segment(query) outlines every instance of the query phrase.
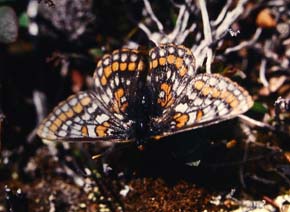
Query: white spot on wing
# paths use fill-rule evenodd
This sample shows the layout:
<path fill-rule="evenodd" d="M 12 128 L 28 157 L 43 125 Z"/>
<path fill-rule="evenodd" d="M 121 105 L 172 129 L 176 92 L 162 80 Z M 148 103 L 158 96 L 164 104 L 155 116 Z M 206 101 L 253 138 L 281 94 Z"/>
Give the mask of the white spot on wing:
<path fill-rule="evenodd" d="M 90 115 L 88 113 L 84 113 L 82 116 L 82 119 L 85 120 L 89 120 L 90 119 Z"/>
<path fill-rule="evenodd" d="M 209 80 L 209 85 L 211 86 L 215 86 L 216 85 L 218 81 L 215 77 L 211 77 Z"/>
<path fill-rule="evenodd" d="M 100 81 L 98 77 L 95 79 L 95 85 L 96 87 L 100 87 Z"/>
<path fill-rule="evenodd" d="M 178 55 L 179 57 L 183 57 L 184 53 L 185 52 L 181 49 L 178 49 Z"/>
<path fill-rule="evenodd" d="M 68 104 L 64 104 L 61 108 L 64 112 L 66 112 L 70 109 L 69 108 Z"/>
<path fill-rule="evenodd" d="M 96 116 L 96 121 L 101 124 L 102 123 L 109 120 L 109 116 L 105 114 L 100 115 Z"/>
<path fill-rule="evenodd" d="M 88 136 L 91 137 L 96 137 L 95 128 L 95 126 L 93 125 L 89 125 L 87 126 L 88 130 Z"/>
<path fill-rule="evenodd" d="M 168 80 L 169 78 L 170 80 L 171 72 L 171 71 L 167 71 L 166 75 Z"/>
<path fill-rule="evenodd" d="M 122 54 L 121 55 L 121 61 L 124 62 L 127 60 L 127 55 L 128 54 L 124 53 Z"/>
<path fill-rule="evenodd" d="M 61 129 L 66 130 L 68 129 L 68 126 L 65 124 L 63 124 L 61 128 Z"/>
<path fill-rule="evenodd" d="M 137 55 L 135 54 L 131 54 L 130 59 L 133 63 L 134 62 L 137 60 Z"/>
<path fill-rule="evenodd" d="M 226 89 L 227 85 L 227 83 L 223 80 L 221 80 L 218 85 L 218 87 L 221 91 L 222 90 Z"/>
<path fill-rule="evenodd" d="M 179 104 L 178 104 L 175 109 L 177 112 L 182 112 L 182 113 L 186 111 L 188 109 L 188 105 L 186 104 L 181 104 L 183 103 Z"/>
<path fill-rule="evenodd" d="M 58 135 L 62 137 L 65 137 L 67 135 L 66 131 L 61 130 L 61 131 L 58 132 Z"/>
<path fill-rule="evenodd" d="M 203 100 L 201 98 L 197 97 L 194 99 L 194 105 L 198 106 L 202 104 Z"/>
<path fill-rule="evenodd" d="M 191 61 L 189 57 L 186 57 L 184 62 L 185 62 L 186 65 L 188 65 L 192 62 Z"/>
<path fill-rule="evenodd" d="M 119 60 L 119 54 L 117 53 L 113 55 L 113 60 L 115 61 Z"/>
<path fill-rule="evenodd" d="M 78 99 L 74 98 L 70 100 L 69 103 L 69 104 L 73 106 L 77 104 L 77 100 Z"/>
<path fill-rule="evenodd" d="M 72 128 L 79 131 L 80 129 L 81 131 L 82 126 L 78 124 L 74 124 Z"/>
<path fill-rule="evenodd" d="M 109 58 L 106 58 L 103 62 L 104 66 L 108 66 L 110 61 L 109 62 Z"/>
<path fill-rule="evenodd" d="M 164 50 L 166 49 L 161 49 L 159 50 L 159 54 L 161 57 L 165 56 L 166 51 Z"/>
<path fill-rule="evenodd" d="M 103 70 L 100 66 L 97 70 L 98 76 L 102 76 L 103 74 Z"/>
<path fill-rule="evenodd" d="M 168 49 L 169 53 L 173 54 L 175 50 L 175 48 L 173 47 L 169 47 Z"/>

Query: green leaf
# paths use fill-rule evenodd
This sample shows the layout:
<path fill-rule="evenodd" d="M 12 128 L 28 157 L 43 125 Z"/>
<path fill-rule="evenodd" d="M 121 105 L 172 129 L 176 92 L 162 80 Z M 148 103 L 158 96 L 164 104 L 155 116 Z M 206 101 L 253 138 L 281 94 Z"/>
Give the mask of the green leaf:
<path fill-rule="evenodd" d="M 268 110 L 267 106 L 260 102 L 254 102 L 254 104 L 252 108 L 251 107 L 251 111 L 264 114 L 268 112 Z"/>
<path fill-rule="evenodd" d="M 103 56 L 103 51 L 99 48 L 93 48 L 89 50 L 89 54 L 90 54 L 95 57 L 99 57 Z"/>
<path fill-rule="evenodd" d="M 27 14 L 26 13 L 22 13 L 19 18 L 19 26 L 22 27 L 27 28 L 29 24 L 29 19 Z"/>

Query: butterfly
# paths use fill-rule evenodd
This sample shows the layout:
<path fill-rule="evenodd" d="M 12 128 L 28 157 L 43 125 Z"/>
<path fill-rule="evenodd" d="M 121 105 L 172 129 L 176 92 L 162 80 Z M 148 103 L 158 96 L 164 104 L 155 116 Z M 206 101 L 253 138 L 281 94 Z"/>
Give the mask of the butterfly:
<path fill-rule="evenodd" d="M 147 53 L 134 49 L 124 49 L 116 50 L 109 54 L 104 55 L 97 65 L 94 74 L 94 87 L 90 90 L 80 92 L 59 103 L 54 109 L 41 123 L 38 128 L 37 133 L 43 140 L 86 142 L 104 141 L 117 142 L 129 142 L 134 141 L 140 144 L 151 139 L 156 140 L 166 136 L 218 123 L 235 117 L 247 111 L 253 104 L 253 100 L 246 90 L 231 80 L 218 74 L 196 73 L 195 68 L 195 60 L 191 51 L 183 45 L 163 44 L 153 48 Z"/>

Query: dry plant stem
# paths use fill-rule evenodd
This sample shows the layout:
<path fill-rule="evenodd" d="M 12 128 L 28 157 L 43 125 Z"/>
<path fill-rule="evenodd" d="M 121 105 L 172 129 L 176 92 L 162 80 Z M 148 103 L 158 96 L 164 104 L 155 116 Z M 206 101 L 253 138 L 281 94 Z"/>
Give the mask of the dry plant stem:
<path fill-rule="evenodd" d="M 262 59 L 259 71 L 259 77 L 260 81 L 263 85 L 264 87 L 268 87 L 269 85 L 269 83 L 266 77 L 266 71 L 267 61 L 264 59 Z"/>
<path fill-rule="evenodd" d="M 238 17 L 242 14 L 244 10 L 244 5 L 250 0 L 240 0 L 237 4 L 235 8 L 231 11 L 228 11 L 224 19 L 217 29 L 213 33 L 216 40 L 220 40 L 219 39 L 224 33 L 225 32 L 229 29 L 232 23 L 237 20 Z"/>
<path fill-rule="evenodd" d="M 244 166 L 247 161 L 248 157 L 249 144 L 248 140 L 245 144 L 245 148 L 243 157 L 241 166 L 239 168 L 239 176 L 241 184 L 244 189 L 246 189 L 246 184 L 244 178 Z"/>
<path fill-rule="evenodd" d="M 40 91 L 36 90 L 34 90 L 33 93 L 33 102 L 36 110 L 37 116 L 37 124 L 39 124 L 44 118 L 46 114 L 47 116 L 46 103 L 46 97 L 44 93 Z"/>
<path fill-rule="evenodd" d="M 233 47 L 227 48 L 224 54 L 226 55 L 232 52 L 235 52 L 241 50 L 241 49 L 246 47 L 251 46 L 257 41 L 260 36 L 262 32 L 262 28 L 258 28 L 255 33 L 251 40 L 241 42 L 239 45 Z"/>
<path fill-rule="evenodd" d="M 228 0 L 225 5 L 222 9 L 216 20 L 211 22 L 211 25 L 214 27 L 220 24 L 224 18 L 227 12 L 229 7 L 232 2 L 232 0 Z"/>
<path fill-rule="evenodd" d="M 27 141 L 30 143 L 33 142 L 33 141 L 36 136 L 37 129 L 38 125 L 44 118 L 47 114 L 46 99 L 46 97 L 44 93 L 40 91 L 36 90 L 34 90 L 33 93 L 33 101 L 35 108 L 37 116 L 37 126 L 29 133 L 27 137 Z"/>
<path fill-rule="evenodd" d="M 139 23 L 138 26 L 147 36 L 147 37 L 157 45 L 161 43 L 171 43 L 182 44 L 191 32 L 195 32 L 195 44 L 191 48 L 192 51 L 196 59 L 196 70 L 203 65 L 206 59 L 206 72 L 211 73 L 211 63 L 214 57 L 213 50 L 211 46 L 216 43 L 222 40 L 223 38 L 228 32 L 231 27 L 231 25 L 244 11 L 244 5 L 250 0 L 239 0 L 236 4 L 235 8 L 229 11 L 230 6 L 232 5 L 232 1 L 230 0 L 227 1 L 216 19 L 211 22 L 209 16 L 206 6 L 206 0 L 196 0 L 199 5 L 200 10 L 202 16 L 203 32 L 196 31 L 197 27 L 197 23 L 189 23 L 190 16 L 197 16 L 198 10 L 196 5 L 191 5 L 193 9 L 189 11 L 187 6 L 184 4 L 180 5 L 172 4 L 179 9 L 179 11 L 176 23 L 173 30 L 169 34 L 164 33 L 164 28 L 163 26 L 154 13 L 150 4 L 149 0 L 143 0 L 144 6 L 145 11 L 149 14 L 149 18 L 157 25 L 158 31 L 152 31 L 143 23 Z M 259 36 L 260 30 L 259 28 L 255 38 Z M 249 42 L 246 46 L 251 44 Z"/>
<path fill-rule="evenodd" d="M 239 115 L 238 117 L 244 122 L 250 126 L 252 127 L 256 127 L 264 129 L 269 129 L 267 130 L 275 131 L 275 128 L 272 126 L 267 124 L 253 119 L 247 116 L 243 115 Z"/>
<path fill-rule="evenodd" d="M 213 22 L 212 26 L 212 30 L 209 35 L 208 28 L 207 24 L 208 25 L 206 17 L 207 12 L 205 8 L 201 6 L 201 13 L 205 15 L 205 20 L 203 17 L 203 25 L 207 27 L 203 29 L 208 31 L 204 31 L 204 40 L 200 41 L 198 46 L 196 45 L 192 46 L 192 48 L 191 48 L 196 59 L 196 68 L 202 66 L 205 59 L 207 57 L 206 71 L 209 72 L 210 62 L 211 61 L 213 56 L 212 54 L 212 50 L 208 52 L 208 50 L 212 44 L 221 40 L 228 31 L 233 22 L 236 21 L 238 17 L 242 14 L 244 10 L 244 5 L 250 0 L 240 0 L 234 9 L 228 12 L 228 8 L 232 2 L 231 0 L 227 2 L 215 21 Z M 203 0 L 199 0 L 199 3 L 203 4 Z M 210 41 L 209 43 L 210 39 L 209 37 L 211 37 L 211 43 Z"/>
<path fill-rule="evenodd" d="M 147 12 L 150 16 L 152 20 L 156 23 L 157 26 L 159 31 L 162 32 L 163 32 L 164 28 L 162 24 L 155 15 L 150 4 L 148 0 L 143 0 L 145 8 Z"/>
<path fill-rule="evenodd" d="M 212 37 L 211 28 L 210 26 L 208 14 L 205 2 L 204 0 L 198 0 L 198 1 L 200 8 L 202 17 L 203 25 L 204 39 L 205 37 L 204 41 L 207 45 L 207 46 L 205 49 L 207 58 L 206 65 L 206 71 L 207 73 L 211 73 L 211 65 L 213 58 L 213 54 L 212 49 L 209 48 L 208 45 L 212 43 Z"/>
<path fill-rule="evenodd" d="M 157 46 L 162 43 L 169 43 L 182 44 L 186 38 L 189 34 L 189 33 L 194 31 L 196 27 L 196 24 L 194 23 L 188 28 L 186 27 L 190 24 L 188 23 L 190 15 L 190 14 L 185 5 L 182 5 L 178 6 L 179 10 L 178 17 L 174 28 L 171 33 L 165 34 L 163 31 L 163 26 L 156 16 L 153 12 L 150 4 L 149 1 L 144 0 L 144 4 L 146 12 L 149 14 L 149 18 L 155 23 L 156 23 L 158 30 L 157 32 L 151 32 L 149 28 L 143 23 L 139 23 L 138 26 L 147 36 L 151 41 L 155 43 L 156 47 Z"/>
<path fill-rule="evenodd" d="M 181 7 L 180 5 L 178 17 L 176 21 L 176 26 L 177 26 L 179 27 L 175 27 L 171 34 L 174 38 L 175 37 L 177 36 L 179 31 L 181 27 L 181 25 L 185 13 L 186 11 L 188 15 L 189 16 L 188 12 L 186 10 L 186 9 L 185 5 L 182 5 Z M 184 22 L 185 28 L 187 24 L 187 23 L 185 24 Z"/>

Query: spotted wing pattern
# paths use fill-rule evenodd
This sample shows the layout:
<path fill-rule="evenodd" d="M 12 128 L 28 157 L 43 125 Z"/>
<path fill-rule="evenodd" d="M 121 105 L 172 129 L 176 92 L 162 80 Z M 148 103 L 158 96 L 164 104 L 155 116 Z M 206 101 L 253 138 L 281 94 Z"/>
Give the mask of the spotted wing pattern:
<path fill-rule="evenodd" d="M 95 91 L 97 94 L 95 97 L 106 108 L 112 112 L 112 115 L 119 119 L 123 120 L 129 117 L 130 118 L 134 119 L 135 112 L 136 106 L 140 100 L 138 99 L 142 94 L 140 88 L 144 87 L 144 83 L 146 75 L 146 64 L 142 55 L 138 50 L 124 49 L 114 51 L 112 54 L 103 55 L 105 56 L 98 62 L 96 70 L 94 74 L 95 86 Z"/>
<path fill-rule="evenodd" d="M 153 119 L 155 120 L 154 124 L 156 131 L 160 131 L 160 127 L 162 128 L 162 132 L 153 137 L 159 138 L 165 136 L 213 124 L 232 118 L 247 111 L 253 105 L 253 101 L 248 92 L 231 80 L 218 74 L 199 74 L 194 77 L 181 95 L 180 100 L 174 107 L 170 108 L 170 112 Z"/>
<path fill-rule="evenodd" d="M 133 117 L 135 105 L 139 100 L 135 96 L 140 96 L 137 88 L 143 85 L 145 74 L 145 63 L 142 55 L 137 50 L 124 49 L 115 51 L 111 54 L 104 55 L 102 59 L 98 62 L 94 75 L 95 87 L 93 91 L 84 92 L 70 97 L 58 105 L 52 113 L 43 121 L 38 130 L 38 135 L 44 139 L 53 140 L 108 140 L 125 141 L 129 139 L 132 134 L 132 128 L 134 121 Z"/>
<path fill-rule="evenodd" d="M 151 114 L 152 118 L 156 116 L 164 117 L 168 116 L 170 112 L 180 100 L 180 98 L 185 90 L 189 83 L 195 75 L 195 69 L 194 71 L 195 62 L 194 57 L 189 49 L 181 45 L 177 46 L 172 44 L 164 44 L 154 48 L 149 52 L 149 72 L 147 77 L 147 81 L 151 103 Z"/>
<path fill-rule="evenodd" d="M 73 95 L 59 104 L 39 126 L 37 134 L 42 138 L 47 140 L 68 141 L 102 141 L 123 142 L 150 137 L 157 138 L 216 123 L 236 116 L 246 111 L 252 106 L 253 102 L 247 91 L 229 79 L 217 74 L 195 74 L 195 60 L 190 50 L 184 46 L 171 44 L 164 44 L 150 50 L 148 60 L 141 51 L 126 49 L 117 50 L 110 54 L 106 55 L 98 62 L 94 76 L 94 89 Z"/>
<path fill-rule="evenodd" d="M 42 122 L 38 128 L 37 134 L 42 138 L 46 140 L 63 141 L 95 141 L 99 140 L 106 141 L 120 141 L 124 142 L 129 140 L 128 133 L 132 125 L 132 121 L 122 122 L 124 121 L 112 118 L 111 112 L 101 106 L 99 102 L 95 97 L 96 94 L 89 92 L 81 92 L 68 98 L 60 103 Z"/>

